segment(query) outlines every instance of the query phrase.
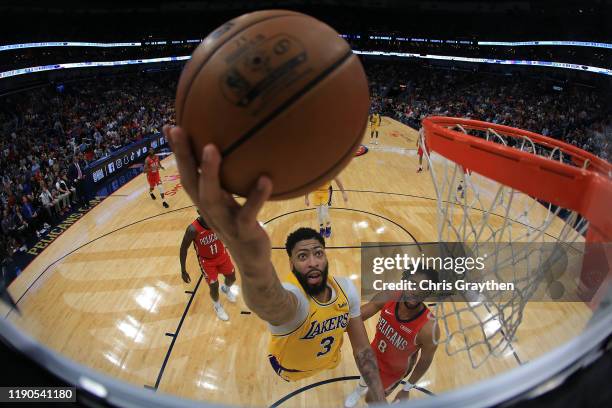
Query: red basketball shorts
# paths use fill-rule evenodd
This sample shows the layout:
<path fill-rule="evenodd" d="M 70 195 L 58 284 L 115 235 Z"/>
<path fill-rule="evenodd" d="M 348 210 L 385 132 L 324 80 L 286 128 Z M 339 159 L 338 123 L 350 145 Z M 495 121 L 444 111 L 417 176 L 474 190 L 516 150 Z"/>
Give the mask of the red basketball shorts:
<path fill-rule="evenodd" d="M 225 275 L 226 276 L 234 274 L 234 266 L 229 255 L 225 254 L 217 258 L 209 259 L 204 258 L 200 258 L 200 266 L 205 278 L 207 283 L 209 284 L 217 282 L 219 274 Z"/>
<path fill-rule="evenodd" d="M 161 182 L 159 172 L 149 172 L 151 173 L 147 173 L 147 178 L 150 188 L 153 189 L 156 185 L 161 184 Z"/>

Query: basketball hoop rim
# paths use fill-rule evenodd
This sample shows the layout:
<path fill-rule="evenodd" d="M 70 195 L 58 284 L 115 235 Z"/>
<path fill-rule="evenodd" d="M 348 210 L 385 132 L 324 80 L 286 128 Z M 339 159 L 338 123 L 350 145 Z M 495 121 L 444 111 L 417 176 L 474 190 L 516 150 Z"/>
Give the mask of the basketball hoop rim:
<path fill-rule="evenodd" d="M 612 201 L 612 164 L 590 153 L 571 145 L 539 134 L 508 126 L 470 119 L 436 116 L 428 116 L 422 122 L 425 132 L 425 142 L 429 149 L 473 172 L 534 197 L 564 208 L 576 211 L 589 220 L 595 232 L 593 241 L 612 241 L 612 219 L 609 215 L 609 205 Z M 557 148 L 578 166 L 583 166 L 587 163 L 586 168 L 577 167 L 552 159 L 466 134 L 449 128 L 458 124 L 468 130 L 485 130 L 492 129 L 503 136 L 517 138 L 529 138 L 536 144 L 551 148 Z"/>

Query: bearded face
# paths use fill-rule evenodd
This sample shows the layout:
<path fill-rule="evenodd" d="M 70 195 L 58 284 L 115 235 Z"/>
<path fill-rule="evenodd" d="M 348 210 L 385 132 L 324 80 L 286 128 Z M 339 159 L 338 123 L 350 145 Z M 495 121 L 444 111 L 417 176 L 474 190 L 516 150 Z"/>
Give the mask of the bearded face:
<path fill-rule="evenodd" d="M 314 268 L 310 269 L 308 272 L 304 273 L 299 272 L 295 267 L 292 270 L 294 274 L 307 294 L 314 296 L 319 294 L 324 291 L 327 284 L 328 270 L 328 265 L 326 264 L 323 270 L 321 270 Z"/>
<path fill-rule="evenodd" d="M 309 239 L 298 242 L 293 250 L 290 261 L 292 271 L 307 294 L 314 296 L 324 291 L 327 285 L 328 269 L 328 264 L 323 245 L 315 239 Z"/>

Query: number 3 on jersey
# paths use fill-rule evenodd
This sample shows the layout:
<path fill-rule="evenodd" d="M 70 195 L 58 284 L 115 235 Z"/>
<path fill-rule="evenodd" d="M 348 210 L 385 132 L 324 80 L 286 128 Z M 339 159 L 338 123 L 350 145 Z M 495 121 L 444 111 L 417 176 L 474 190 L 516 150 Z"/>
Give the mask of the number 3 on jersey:
<path fill-rule="evenodd" d="M 334 337 L 325 337 L 321 342 L 321 345 L 323 348 L 325 350 L 317 353 L 317 357 L 327 354 L 331 349 L 331 347 L 334 341 Z"/>

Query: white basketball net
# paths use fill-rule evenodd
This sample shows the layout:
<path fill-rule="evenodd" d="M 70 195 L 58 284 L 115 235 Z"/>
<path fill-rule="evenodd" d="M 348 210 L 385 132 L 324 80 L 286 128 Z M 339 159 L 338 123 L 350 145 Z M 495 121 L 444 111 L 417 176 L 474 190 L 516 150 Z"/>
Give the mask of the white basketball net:
<path fill-rule="evenodd" d="M 567 251 L 576 251 L 570 243 L 584 241 L 583 235 L 589 223 L 576 213 L 538 202 L 525 194 L 475 173 L 465 174 L 462 166 L 435 153 L 429 155 L 425 151 L 437 197 L 438 239 L 441 243 L 462 243 L 462 250 L 471 257 L 486 256 L 486 276 L 499 282 L 514 282 L 514 292 L 462 292 L 450 301 L 439 301 L 431 308 L 433 317 L 441 335 L 437 343 L 444 344 L 448 355 L 466 351 L 473 368 L 480 367 L 491 355 L 498 356 L 513 352 L 512 343 L 522 320 L 526 302 L 538 291 L 550 290 L 561 269 L 567 268 Z M 520 138 L 504 135 L 493 129 L 468 131 L 456 124 L 453 129 L 497 143 L 556 160 L 567 161 L 562 151 L 537 144 L 526 136 Z M 483 278 L 452 273 L 442 277 L 446 280 Z M 421 132 L 421 146 L 426 144 Z M 553 244 L 538 245 L 545 242 Z M 518 243 L 530 245 L 514 245 Z"/>

